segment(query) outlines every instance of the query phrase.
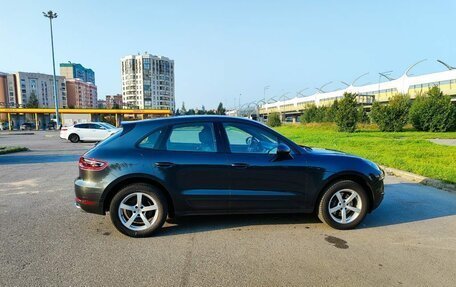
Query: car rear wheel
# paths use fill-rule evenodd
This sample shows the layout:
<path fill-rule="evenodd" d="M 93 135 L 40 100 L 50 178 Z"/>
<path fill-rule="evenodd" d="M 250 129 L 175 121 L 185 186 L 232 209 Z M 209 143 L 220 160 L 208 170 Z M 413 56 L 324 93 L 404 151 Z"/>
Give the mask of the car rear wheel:
<path fill-rule="evenodd" d="M 335 183 L 326 189 L 319 203 L 318 210 L 318 216 L 321 221 L 334 228 L 343 230 L 355 228 L 364 218 L 367 213 L 369 201 L 365 189 L 354 181 L 347 180 L 343 180 Z"/>
<path fill-rule="evenodd" d="M 79 142 L 80 139 L 78 135 L 76 134 L 71 134 L 68 139 L 73 143 L 75 143 Z"/>
<path fill-rule="evenodd" d="M 118 192 L 111 201 L 110 208 L 110 216 L 113 223 L 120 232 L 132 237 L 144 237 L 149 236 L 162 227 L 167 217 L 167 202 L 161 191 L 153 186 L 146 184 L 133 184 L 125 187 Z"/>

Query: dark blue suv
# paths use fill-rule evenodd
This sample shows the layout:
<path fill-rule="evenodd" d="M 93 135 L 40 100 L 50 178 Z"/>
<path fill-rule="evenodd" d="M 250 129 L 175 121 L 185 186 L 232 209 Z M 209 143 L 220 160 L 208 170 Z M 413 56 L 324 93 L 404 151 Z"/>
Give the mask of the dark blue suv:
<path fill-rule="evenodd" d="M 365 159 L 335 151 L 300 146 L 260 123 L 246 119 L 221 116 L 184 116 L 123 123 L 122 130 L 102 142 L 82 156 L 79 161 L 79 176 L 75 182 L 76 205 L 87 212 L 104 214 L 109 211 L 112 221 L 118 230 L 127 235 L 136 237 L 149 236 L 163 225 L 166 219 L 180 216 L 202 214 L 290 213 L 307 213 L 316 212 L 322 221 L 337 229 L 351 229 L 358 225 L 366 215 L 377 207 L 382 200 L 384 192 L 384 172 L 374 163 Z"/>

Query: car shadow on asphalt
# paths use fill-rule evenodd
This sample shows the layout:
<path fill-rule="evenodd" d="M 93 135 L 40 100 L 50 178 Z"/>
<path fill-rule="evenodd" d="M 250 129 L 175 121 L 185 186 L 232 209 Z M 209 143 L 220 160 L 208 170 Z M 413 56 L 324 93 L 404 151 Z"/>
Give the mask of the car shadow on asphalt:
<path fill-rule="evenodd" d="M 0 156 L 0 165 L 22 164 L 45 163 L 68 162 L 77 162 L 80 156 L 75 154 L 67 155 L 69 154 L 53 154 L 31 155 L 24 153 L 21 155 L 4 155 Z"/>
<path fill-rule="evenodd" d="M 456 215 L 456 194 L 444 191 L 416 183 L 398 183 L 385 185 L 385 197 L 380 206 L 365 218 L 358 228 L 372 228 L 423 221 L 438 218 Z"/>
<path fill-rule="evenodd" d="M 265 225 L 299 225 L 309 229 L 312 224 L 321 223 L 316 216 L 312 214 L 253 214 L 249 215 L 222 215 L 200 216 L 189 216 L 176 219 L 176 222 L 171 224 L 167 223 L 162 228 L 154 237 L 159 236 L 166 236 L 184 234 L 203 232 L 226 229 L 247 230 L 254 226 Z"/>
<path fill-rule="evenodd" d="M 456 195 L 444 191 L 414 183 L 385 184 L 385 198 L 379 207 L 371 213 L 367 215 L 365 219 L 356 229 L 378 228 L 400 224 L 423 221 L 431 219 L 456 215 Z M 253 215 L 228 215 L 206 216 L 193 216 L 178 218 L 175 224 L 166 224 L 156 236 L 164 236 L 203 232 L 224 229 L 248 229 L 249 227 L 261 225 L 297 225 L 309 228 L 316 224 L 322 224 L 316 216 L 312 214 L 257 214 Z"/>

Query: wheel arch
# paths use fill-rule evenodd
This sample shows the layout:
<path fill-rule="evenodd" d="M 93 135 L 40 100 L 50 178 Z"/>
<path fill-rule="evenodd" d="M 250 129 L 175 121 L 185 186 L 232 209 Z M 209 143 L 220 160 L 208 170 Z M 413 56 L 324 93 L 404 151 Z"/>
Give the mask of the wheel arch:
<path fill-rule="evenodd" d="M 369 201 L 369 205 L 368 212 L 369 212 L 373 209 L 374 196 L 373 191 L 370 185 L 366 176 L 357 172 L 354 171 L 350 172 L 345 172 L 334 174 L 328 178 L 320 189 L 314 201 L 314 211 L 317 210 L 316 207 L 320 201 L 324 193 L 330 186 L 336 182 L 344 180 L 350 180 L 357 183 L 366 190 L 368 197 Z"/>
<path fill-rule="evenodd" d="M 144 183 L 149 184 L 161 190 L 166 198 L 167 199 L 168 209 L 169 214 L 171 217 L 175 215 L 174 202 L 172 197 L 170 193 L 166 187 L 160 181 L 153 177 L 145 174 L 129 174 L 121 177 L 112 182 L 105 190 L 102 197 L 103 208 L 103 212 L 109 211 L 109 206 L 115 194 L 121 189 L 126 186 L 130 184 L 139 183 Z"/>

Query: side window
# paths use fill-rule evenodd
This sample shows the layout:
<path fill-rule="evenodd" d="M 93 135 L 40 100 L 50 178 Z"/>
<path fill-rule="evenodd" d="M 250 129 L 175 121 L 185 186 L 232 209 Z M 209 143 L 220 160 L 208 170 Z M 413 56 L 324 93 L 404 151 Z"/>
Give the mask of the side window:
<path fill-rule="evenodd" d="M 173 126 L 171 131 L 169 137 L 166 142 L 166 150 L 173 151 L 181 151 L 204 152 L 216 152 L 216 141 L 214 132 L 214 128 L 212 123 L 194 123 L 190 124 L 185 124 L 177 125 Z"/>
<path fill-rule="evenodd" d="M 92 129 L 102 129 L 102 127 L 100 125 L 96 124 L 91 124 L 87 125 L 90 126 L 87 128 Z"/>
<path fill-rule="evenodd" d="M 138 146 L 142 148 L 154 149 L 158 149 L 159 140 L 160 136 L 163 132 L 164 131 L 160 129 L 155 131 L 150 134 L 140 142 Z"/>
<path fill-rule="evenodd" d="M 266 130 L 252 125 L 235 123 L 225 123 L 223 124 L 228 140 L 230 149 L 232 153 L 244 153 L 267 154 L 272 154 L 276 153 L 277 147 L 279 143 L 279 139 L 274 135 Z"/>
<path fill-rule="evenodd" d="M 77 124 L 79 125 L 75 125 L 75 128 L 85 129 L 89 128 L 89 124 Z"/>

